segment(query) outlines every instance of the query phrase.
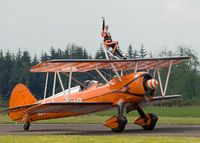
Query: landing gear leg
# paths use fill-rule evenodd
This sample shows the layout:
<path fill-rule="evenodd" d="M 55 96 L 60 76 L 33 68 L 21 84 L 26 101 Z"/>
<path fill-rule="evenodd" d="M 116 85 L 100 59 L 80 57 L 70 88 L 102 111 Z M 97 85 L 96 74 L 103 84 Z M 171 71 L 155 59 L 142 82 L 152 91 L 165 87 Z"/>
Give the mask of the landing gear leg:
<path fill-rule="evenodd" d="M 118 127 L 116 128 L 112 128 L 112 131 L 115 132 L 123 132 L 127 123 L 127 119 L 124 115 L 125 103 L 122 103 L 118 105 L 118 113 L 117 117 Z"/>
<path fill-rule="evenodd" d="M 145 130 L 153 130 L 158 120 L 158 118 L 155 114 L 151 113 L 150 113 L 146 115 L 143 110 L 140 106 L 141 105 L 136 104 L 135 105 L 137 108 L 137 110 L 140 116 L 135 122 L 137 124 L 141 126 L 143 126 L 141 127 Z"/>
<path fill-rule="evenodd" d="M 30 126 L 30 122 L 26 122 L 23 127 L 25 131 L 28 131 Z"/>

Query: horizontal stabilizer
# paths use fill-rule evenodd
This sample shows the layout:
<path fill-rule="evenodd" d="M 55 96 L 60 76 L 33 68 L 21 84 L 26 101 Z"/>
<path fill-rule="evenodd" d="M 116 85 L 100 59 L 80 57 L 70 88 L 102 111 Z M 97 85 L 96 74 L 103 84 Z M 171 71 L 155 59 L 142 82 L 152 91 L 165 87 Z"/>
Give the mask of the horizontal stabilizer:
<path fill-rule="evenodd" d="M 17 112 L 22 111 L 31 107 L 37 105 L 37 102 L 36 104 L 32 104 L 28 105 L 20 106 L 9 108 L 3 109 L 5 110 L 0 110 L 0 114 L 6 113 Z"/>

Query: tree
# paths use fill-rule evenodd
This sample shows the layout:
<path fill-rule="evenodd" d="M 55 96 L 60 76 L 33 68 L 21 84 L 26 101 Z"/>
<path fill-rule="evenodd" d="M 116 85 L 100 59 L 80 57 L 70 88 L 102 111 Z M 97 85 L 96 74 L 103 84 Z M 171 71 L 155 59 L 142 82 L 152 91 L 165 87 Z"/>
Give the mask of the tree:
<path fill-rule="evenodd" d="M 103 47 L 101 43 L 99 50 L 96 52 L 95 59 L 106 59 L 105 53 Z"/>
<path fill-rule="evenodd" d="M 42 53 L 40 60 L 41 61 L 43 62 L 44 61 L 50 60 L 50 56 L 46 53 Z"/>
<path fill-rule="evenodd" d="M 175 54 L 174 52 L 170 50 L 165 49 L 159 53 L 158 56 L 161 57 L 169 57 L 176 56 L 176 52 Z"/>
<path fill-rule="evenodd" d="M 56 59 L 56 51 L 53 46 L 52 46 L 50 50 L 50 59 Z"/>
<path fill-rule="evenodd" d="M 143 44 L 142 43 L 140 50 L 139 49 L 139 54 L 140 58 L 145 58 L 148 54 L 147 50 L 145 49 Z"/>
<path fill-rule="evenodd" d="M 30 80 L 29 86 L 28 86 L 31 91 L 34 95 L 35 96 L 39 99 L 42 99 L 42 97 L 44 90 L 43 92 L 44 88 L 45 78 L 45 74 L 41 73 L 30 73 L 29 78 L 29 82 Z M 33 66 L 39 63 L 39 61 L 36 55 L 34 55 L 34 57 L 32 61 L 31 62 L 31 66 Z"/>
<path fill-rule="evenodd" d="M 3 82 L 2 83 L 1 81 L 3 81 L 4 78 L 3 74 L 4 64 L 4 59 L 3 52 L 1 49 L 0 51 L 0 87 L 2 87 Z M 3 98 L 2 95 L 3 97 L 2 91 L 3 93 L 2 88 L 0 88 L 0 107 L 3 106 L 4 102 Z"/>
<path fill-rule="evenodd" d="M 11 88 L 12 88 L 9 83 L 10 78 L 11 79 L 10 75 L 11 75 L 12 68 L 14 65 L 15 60 L 14 59 L 14 55 L 11 55 L 13 54 L 9 52 L 11 51 L 7 51 L 5 54 L 3 64 L 2 78 L 3 77 L 2 81 L 0 81 L 1 83 L 1 92 L 0 94 L 2 95 L 3 99 L 8 99 L 9 97 L 10 91 L 11 93 Z"/>
<path fill-rule="evenodd" d="M 151 51 L 150 50 L 149 57 L 149 58 L 153 58 L 153 55 Z"/>
<path fill-rule="evenodd" d="M 133 58 L 136 59 L 139 57 L 138 53 L 139 52 L 135 49 L 133 53 Z"/>
<path fill-rule="evenodd" d="M 128 58 L 132 59 L 133 57 L 134 59 L 134 54 L 132 45 L 130 44 L 128 47 Z"/>
<path fill-rule="evenodd" d="M 66 56 L 67 54 L 67 58 L 72 59 L 88 59 L 90 57 L 86 49 L 73 43 L 72 44 L 68 44 L 64 53 L 65 53 Z"/>

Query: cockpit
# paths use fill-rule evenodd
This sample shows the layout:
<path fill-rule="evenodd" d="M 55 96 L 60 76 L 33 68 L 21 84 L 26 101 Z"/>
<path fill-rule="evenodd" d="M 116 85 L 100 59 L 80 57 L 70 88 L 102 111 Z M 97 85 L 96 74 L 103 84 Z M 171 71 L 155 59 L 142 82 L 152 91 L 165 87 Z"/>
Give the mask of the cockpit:
<path fill-rule="evenodd" d="M 80 91 L 81 91 L 91 88 L 96 88 L 98 85 L 98 81 L 94 80 L 87 80 L 83 82 L 84 83 L 80 85 Z"/>

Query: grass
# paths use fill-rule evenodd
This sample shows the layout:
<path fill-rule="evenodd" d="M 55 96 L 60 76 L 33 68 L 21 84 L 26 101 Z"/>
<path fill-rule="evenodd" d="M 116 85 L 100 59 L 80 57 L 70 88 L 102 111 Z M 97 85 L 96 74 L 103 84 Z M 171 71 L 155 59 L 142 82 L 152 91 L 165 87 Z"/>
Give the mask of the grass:
<path fill-rule="evenodd" d="M 191 125 L 200 125 L 200 107 L 147 107 L 145 111 L 149 113 L 152 112 L 158 115 L 159 119 L 158 124 L 163 125 L 171 125 L 175 124 L 184 125 L 184 124 Z M 85 123 L 98 123 L 102 124 L 103 123 L 112 116 L 116 114 L 116 111 L 114 110 L 109 110 L 107 111 L 101 112 L 93 114 L 81 116 L 65 118 L 54 119 L 48 120 L 38 121 L 35 123 L 74 123 L 78 124 Z M 128 119 L 129 123 L 133 123 L 134 121 L 137 117 L 138 116 L 137 112 L 133 112 L 130 114 L 126 114 L 126 115 Z M 13 123 L 15 122 L 11 121 L 7 115 L 0 115 L 0 124 L 7 123 Z"/>
<path fill-rule="evenodd" d="M 4 136 L 0 136 L 0 142 L 3 143 L 48 143 L 64 143 L 62 142 L 69 143 L 80 143 L 78 142 L 85 143 L 103 143 L 101 142 L 107 143 L 111 143 L 109 142 L 116 143 L 145 143 L 143 142 L 148 143 L 200 143 L 200 138 L 190 137 L 174 137 L 156 136 L 152 137 L 148 136 L 138 136 L 120 135 L 100 136 L 74 136 L 76 135 L 70 136 L 59 135 L 49 136 L 21 136 L 8 135 Z"/>

